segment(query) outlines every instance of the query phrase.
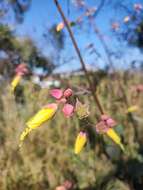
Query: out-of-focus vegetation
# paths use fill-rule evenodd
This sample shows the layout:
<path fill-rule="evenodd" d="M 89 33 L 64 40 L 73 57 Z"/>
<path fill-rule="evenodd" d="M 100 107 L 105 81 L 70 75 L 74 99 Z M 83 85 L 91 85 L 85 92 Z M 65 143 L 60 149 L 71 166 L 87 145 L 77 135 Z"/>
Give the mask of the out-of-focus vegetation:
<path fill-rule="evenodd" d="M 21 38 L 16 36 L 14 32 L 8 26 L 4 25 L 0 25 L 0 50 L 4 55 L 4 59 L 3 57 L 0 61 L 0 73 L 8 77 L 12 75 L 15 67 L 21 62 L 26 62 L 30 69 L 33 70 L 39 68 L 44 70 L 42 71 L 47 74 L 51 74 L 56 67 L 56 60 L 51 58 L 46 57 L 42 52 L 37 46 L 31 38 L 25 37 Z M 57 34 L 53 34 L 55 37 L 54 43 L 58 44 L 58 41 L 62 39 L 63 38 L 62 34 L 58 34 L 58 39 L 56 40 L 57 37 L 55 35 Z M 52 36 L 52 32 L 51 35 Z"/>

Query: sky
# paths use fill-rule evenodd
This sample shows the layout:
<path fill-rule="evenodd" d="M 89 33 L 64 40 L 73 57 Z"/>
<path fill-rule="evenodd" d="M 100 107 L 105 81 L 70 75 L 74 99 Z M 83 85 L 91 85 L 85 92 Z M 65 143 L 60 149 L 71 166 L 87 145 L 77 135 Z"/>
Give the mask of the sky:
<path fill-rule="evenodd" d="M 19 24 L 12 21 L 10 22 L 14 27 L 17 35 L 22 36 L 28 36 L 32 38 L 43 52 L 46 56 L 50 56 L 50 53 L 55 53 L 53 48 L 51 52 L 50 44 L 43 39 L 43 31 L 48 33 L 48 29 L 54 24 L 59 24 L 62 20 L 58 12 L 53 0 L 32 0 L 30 8 L 26 13 L 22 24 Z M 79 47 L 82 53 L 84 59 L 87 65 L 91 65 L 98 68 L 98 67 L 103 68 L 105 65 L 106 60 L 106 56 L 103 48 L 97 37 L 90 27 L 90 26 L 85 24 L 82 29 L 79 30 L 76 26 L 72 28 Z M 112 8 L 109 3 L 115 0 L 106 0 L 106 4 L 107 6 L 102 9 L 100 13 L 96 19 L 96 23 L 97 25 L 105 36 L 106 42 L 110 49 L 114 49 L 118 47 L 121 50 L 120 44 L 116 40 L 110 30 L 111 28 L 111 21 L 115 21 L 124 18 L 125 14 L 122 12 Z M 75 70 L 80 67 L 80 64 L 66 29 L 62 30 L 65 34 L 66 38 L 65 48 L 61 52 L 61 57 L 69 58 L 71 56 L 75 56 L 75 59 L 71 62 L 69 68 L 69 64 L 63 66 L 57 69 L 58 72 L 62 71 Z M 79 17 L 81 13 L 71 2 L 75 0 L 70 0 L 70 6 L 68 6 L 68 0 L 59 0 L 63 10 L 68 19 L 72 21 Z M 89 55 L 87 50 L 85 52 L 85 48 L 90 42 L 94 42 L 95 47 L 99 51 L 103 58 L 97 61 L 93 55 Z M 127 60 L 126 64 L 132 60 L 136 56 L 140 57 L 142 60 L 142 56 L 138 50 L 132 50 L 128 49 L 127 52 L 129 51 L 129 55 L 124 55 Z M 89 7 L 93 6 L 98 8 L 100 0 L 94 1 L 96 0 L 88 0 L 86 2 Z M 134 4 L 136 2 L 141 4 L 142 0 L 126 0 L 127 4 L 128 3 Z M 123 67 L 125 66 L 124 61 L 120 61 L 120 65 L 117 60 L 114 65 Z M 130 51 L 132 51 L 132 57 L 131 55 Z"/>

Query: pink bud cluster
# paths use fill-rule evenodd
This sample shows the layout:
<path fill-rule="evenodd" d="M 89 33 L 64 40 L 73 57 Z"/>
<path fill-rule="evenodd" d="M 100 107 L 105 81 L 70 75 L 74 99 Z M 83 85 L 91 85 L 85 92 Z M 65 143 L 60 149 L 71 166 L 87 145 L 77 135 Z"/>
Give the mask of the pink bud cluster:
<path fill-rule="evenodd" d="M 63 105 L 62 111 L 66 117 L 71 117 L 73 114 L 74 110 L 74 106 L 68 103 L 68 98 L 73 95 L 73 91 L 69 88 L 65 90 L 64 91 L 60 89 L 52 89 L 50 92 L 51 95 L 57 100 L 57 104 L 62 103 Z"/>
<path fill-rule="evenodd" d="M 19 64 L 16 68 L 15 71 L 16 75 L 18 75 L 22 76 L 28 73 L 28 69 L 26 64 L 22 63 L 23 64 Z"/>
<path fill-rule="evenodd" d="M 116 120 L 115 122 L 110 116 L 105 115 L 101 115 L 100 121 L 96 124 L 96 132 L 99 133 L 106 133 L 109 129 L 114 127 L 115 125 L 116 127 L 117 122 L 116 124 Z"/>

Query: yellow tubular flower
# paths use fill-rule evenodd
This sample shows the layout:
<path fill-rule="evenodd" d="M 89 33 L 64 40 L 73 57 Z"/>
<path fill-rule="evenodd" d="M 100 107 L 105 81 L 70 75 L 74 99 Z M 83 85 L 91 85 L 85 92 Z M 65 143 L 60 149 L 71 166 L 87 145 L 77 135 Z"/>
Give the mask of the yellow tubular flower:
<path fill-rule="evenodd" d="M 79 154 L 84 146 L 87 140 L 87 136 L 85 132 L 80 132 L 77 137 L 76 139 L 74 151 L 75 154 Z"/>
<path fill-rule="evenodd" d="M 13 92 L 20 81 L 21 79 L 21 75 L 16 75 L 12 81 L 11 84 L 11 88 Z"/>
<path fill-rule="evenodd" d="M 106 133 L 115 143 L 119 145 L 123 152 L 124 151 L 125 151 L 123 144 L 121 143 L 121 139 L 118 135 L 113 129 L 109 129 Z"/>
<path fill-rule="evenodd" d="M 27 127 L 22 133 L 20 136 L 20 141 L 22 142 L 29 133 L 34 129 L 35 129 L 48 120 L 49 120 L 53 117 L 57 110 L 57 104 L 53 103 L 51 104 L 50 104 L 46 107 L 43 108 L 36 114 L 26 123 Z"/>
<path fill-rule="evenodd" d="M 137 105 L 133 105 L 135 106 L 132 106 L 128 108 L 126 113 L 129 113 L 134 112 L 138 110 L 138 106 Z"/>

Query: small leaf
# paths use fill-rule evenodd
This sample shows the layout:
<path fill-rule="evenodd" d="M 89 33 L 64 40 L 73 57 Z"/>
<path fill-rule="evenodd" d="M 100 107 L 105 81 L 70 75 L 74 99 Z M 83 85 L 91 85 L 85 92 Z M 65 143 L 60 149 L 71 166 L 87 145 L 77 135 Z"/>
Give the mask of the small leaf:
<path fill-rule="evenodd" d="M 76 105 L 75 110 L 80 120 L 81 119 L 88 117 L 90 113 L 89 110 L 89 106 L 86 104 L 82 104 L 77 98 L 76 101 Z"/>
<path fill-rule="evenodd" d="M 71 20 L 70 25 L 71 27 L 76 25 L 76 22 L 72 21 Z"/>

